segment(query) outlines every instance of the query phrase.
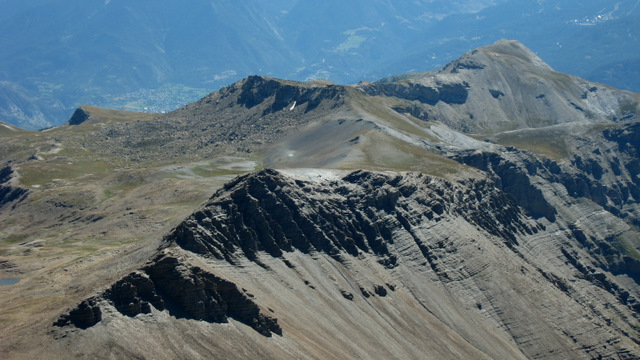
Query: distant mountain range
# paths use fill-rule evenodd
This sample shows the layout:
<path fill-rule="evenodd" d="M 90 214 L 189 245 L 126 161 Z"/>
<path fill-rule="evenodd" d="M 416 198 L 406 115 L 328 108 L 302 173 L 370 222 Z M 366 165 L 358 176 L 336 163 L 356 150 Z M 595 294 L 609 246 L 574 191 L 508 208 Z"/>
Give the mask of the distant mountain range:
<path fill-rule="evenodd" d="M 152 1 L 97 0 L 87 1 L 36 0 L 25 2 L 0 0 L 0 120 L 31 130 L 62 124 L 79 105 L 86 104 L 140 111 L 169 111 L 203 96 L 209 92 L 252 74 L 300 80 L 323 78 L 337 83 L 346 84 L 414 71 L 428 71 L 444 65 L 459 54 L 502 38 L 516 38 L 543 57 L 555 69 L 632 91 L 640 91 L 640 76 L 637 65 L 640 61 L 640 6 L 636 0 L 612 2 L 603 0 L 581 1 L 472 0 L 462 1 L 341 1 L 257 0 L 241 2 L 193 0 L 187 3 L 166 0 Z"/>

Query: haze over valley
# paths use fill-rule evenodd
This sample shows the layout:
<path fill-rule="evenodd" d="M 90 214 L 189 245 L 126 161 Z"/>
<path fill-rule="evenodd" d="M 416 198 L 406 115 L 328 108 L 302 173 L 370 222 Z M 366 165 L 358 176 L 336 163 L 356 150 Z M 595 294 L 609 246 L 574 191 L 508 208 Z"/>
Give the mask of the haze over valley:
<path fill-rule="evenodd" d="M 168 112 L 250 75 L 261 75 L 306 82 L 319 78 L 346 85 L 411 72 L 431 71 L 443 66 L 463 53 L 503 38 L 517 39 L 546 60 L 554 69 L 626 90 L 640 91 L 640 76 L 637 70 L 640 57 L 639 6 L 637 0 L 611 1 L 598 0 L 584 1 L 473 0 L 457 1 L 332 1 L 314 2 L 290 0 L 273 1 L 255 0 L 242 2 L 191 0 L 188 7 L 177 1 L 79 1 L 37 0 L 25 2 L 2 0 L 0 6 L 0 120 L 27 129 L 37 130 L 64 123 L 77 107 L 87 104 L 117 109 L 150 112 Z"/>

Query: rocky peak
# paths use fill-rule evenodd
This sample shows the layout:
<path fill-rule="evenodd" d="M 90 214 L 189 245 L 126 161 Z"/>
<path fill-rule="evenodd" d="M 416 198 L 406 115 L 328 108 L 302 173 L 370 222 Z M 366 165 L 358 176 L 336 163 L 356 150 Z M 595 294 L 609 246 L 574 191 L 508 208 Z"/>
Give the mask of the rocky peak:
<path fill-rule="evenodd" d="M 68 125 L 78 125 L 83 123 L 89 119 L 91 114 L 81 107 L 78 107 L 74 112 L 68 122 Z"/>
<path fill-rule="evenodd" d="M 105 327 L 139 323 L 163 314 L 200 323 L 216 324 L 235 319 L 265 336 L 281 335 L 288 341 L 307 341 L 298 337 L 298 319 L 323 318 L 322 326 L 342 332 L 322 315 L 344 306 L 358 312 L 360 324 L 387 313 L 386 301 L 393 301 L 393 308 L 422 309 L 491 358 L 504 351 L 530 359 L 543 352 L 551 358 L 637 356 L 635 319 L 640 308 L 637 297 L 586 255 L 579 244 L 588 246 L 590 233 L 568 225 L 565 211 L 557 213 L 557 219 L 533 219 L 491 180 L 470 178 L 452 181 L 417 173 L 387 173 L 361 170 L 349 173 L 337 173 L 315 181 L 301 173 L 266 169 L 236 178 L 211 197 L 207 203 L 168 234 L 158 254 L 150 262 L 60 317 L 55 324 L 63 332 L 74 327 L 88 329 L 100 324 Z M 408 331 L 404 321 L 384 317 L 393 323 L 392 330 L 380 330 L 392 336 L 414 334 L 429 323 L 417 321 Z M 263 311 L 279 304 L 278 320 Z M 498 173 L 510 165 L 488 159 Z M 590 303 L 607 303 L 610 309 L 590 310 Z M 620 266 L 636 266 L 634 260 L 626 257 Z M 295 307 L 299 299 L 308 299 L 302 308 Z M 364 302 L 366 310 L 350 308 Z M 243 286 L 254 284 L 250 292 Z M 554 299 L 553 306 L 546 299 Z"/>
<path fill-rule="evenodd" d="M 269 105 L 263 110 L 263 115 L 280 111 L 286 108 L 293 110 L 297 107 L 305 108 L 305 112 L 313 111 L 322 101 L 339 101 L 341 96 L 345 96 L 346 90 L 343 86 L 322 84 L 317 82 L 313 83 L 300 83 L 296 82 L 279 80 L 271 78 L 259 76 L 251 76 L 239 83 L 240 89 L 240 93 L 238 96 L 238 103 L 248 108 L 252 108 L 269 101 Z"/>
<path fill-rule="evenodd" d="M 374 83 L 359 86 L 369 95 L 400 98 L 405 101 L 395 106 L 396 111 L 409 114 L 427 121 L 439 121 L 459 131 L 475 133 L 489 133 L 526 128 L 536 128 L 575 121 L 594 123 L 607 123 L 629 121 L 638 118 L 640 95 L 614 89 L 566 74 L 556 72 L 524 45 L 514 40 L 501 40 L 493 44 L 479 48 L 463 55 L 439 70 L 390 78 Z"/>
<path fill-rule="evenodd" d="M 487 63 L 494 61 L 511 62 L 518 61 L 540 69 L 553 70 L 550 66 L 539 57 L 531 50 L 517 40 L 501 39 L 493 44 L 481 47 L 465 54 L 448 65 L 443 68 L 443 71 L 447 71 L 454 72 L 460 69 L 481 69 L 488 65 Z"/>

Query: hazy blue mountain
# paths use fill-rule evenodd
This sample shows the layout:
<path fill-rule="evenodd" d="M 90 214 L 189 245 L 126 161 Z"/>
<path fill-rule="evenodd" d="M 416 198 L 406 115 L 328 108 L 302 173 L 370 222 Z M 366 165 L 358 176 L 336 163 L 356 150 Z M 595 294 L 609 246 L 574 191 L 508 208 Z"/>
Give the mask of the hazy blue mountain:
<path fill-rule="evenodd" d="M 442 66 L 457 54 L 505 38 L 517 39 L 533 50 L 557 70 L 588 78 L 594 81 L 600 81 L 619 88 L 640 92 L 640 78 L 632 65 L 640 60 L 640 2 L 635 0 L 614 2 L 604 0 L 580 1 L 573 0 L 545 1 L 512 0 L 485 9 L 477 13 L 452 15 L 432 25 L 421 33 L 422 41 L 416 41 L 413 51 L 407 49 L 406 56 L 391 63 L 383 71 L 375 73 L 375 77 Z"/>
<path fill-rule="evenodd" d="M 137 99 L 121 99 L 119 105 L 117 97 L 143 89 L 155 89 L 166 84 L 179 84 L 208 89 L 217 88 L 249 73 L 270 72 L 260 64 L 270 65 L 270 71 L 284 72 L 293 56 L 290 49 L 277 34 L 261 1 L 244 2 L 195 0 L 189 2 L 189 7 L 178 1 L 55 1 L 51 0 L 15 5 L 3 1 L 2 8 L 14 8 L 9 18 L 6 14 L 0 27 L 0 44 L 4 50 L 0 56 L 0 78 L 2 88 L 14 98 L 34 98 L 45 118 L 51 123 L 60 123 L 66 116 L 50 108 L 51 101 L 61 101 L 65 111 L 82 103 L 108 104 L 124 106 Z M 45 124 L 39 123 L 30 125 L 27 119 L 14 119 L 22 114 L 10 110 L 23 107 L 12 101 L 0 114 L 9 122 L 28 127 L 37 127 Z M 181 104 L 167 103 L 168 110 Z M 25 90 L 17 92 L 15 83 Z M 275 12 L 275 6 L 268 11 Z"/>
<path fill-rule="evenodd" d="M 372 1 L 356 0 L 347 2 L 335 0 L 317 2 L 299 1 L 281 22 L 282 33 L 296 49 L 304 55 L 304 62 L 291 77 L 302 80 L 320 77 L 339 82 L 356 82 L 362 80 L 364 75 L 373 72 L 389 61 L 400 57 L 413 47 L 424 29 L 452 14 L 475 12 L 505 0 L 495 1 L 491 0 L 443 1 Z"/>
<path fill-rule="evenodd" d="M 35 129 L 63 123 L 78 105 L 87 104 L 133 110 L 168 111 L 195 100 L 236 80 L 254 74 L 301 80 L 324 78 L 337 83 L 353 83 L 411 71 L 429 71 L 444 65 L 465 51 L 504 38 L 518 39 L 545 59 L 553 68 L 626 89 L 640 91 L 640 77 L 634 65 L 640 61 L 639 22 L 640 6 L 636 0 L 625 0 L 614 3 L 601 0 L 579 1 L 471 0 L 449 1 L 349 1 L 253 0 L 245 2 L 192 0 L 187 3 L 168 0 L 149 1 L 99 0 L 34 0 L 26 2 L 0 0 L 0 112 L 0 120 L 26 128 Z"/>

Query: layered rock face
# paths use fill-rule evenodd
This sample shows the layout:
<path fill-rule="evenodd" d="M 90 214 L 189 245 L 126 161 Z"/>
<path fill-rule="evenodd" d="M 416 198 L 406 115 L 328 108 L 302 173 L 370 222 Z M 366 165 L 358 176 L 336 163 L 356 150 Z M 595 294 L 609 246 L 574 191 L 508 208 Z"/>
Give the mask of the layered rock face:
<path fill-rule="evenodd" d="M 273 333 L 282 334 L 276 320 L 261 313 L 259 307 L 232 283 L 196 267 L 186 264 L 171 256 L 159 256 L 148 266 L 121 279 L 100 295 L 83 301 L 77 307 L 61 317 L 54 325 L 60 327 L 71 325 L 83 329 L 93 326 L 102 320 L 101 302 L 116 309 L 120 314 L 130 317 L 134 317 L 139 314 L 148 314 L 152 312 L 151 307 L 159 311 L 167 310 L 172 316 L 197 320 L 213 323 L 222 323 L 227 321 L 230 317 L 250 326 L 264 336 L 269 336 Z"/>
<path fill-rule="evenodd" d="M 305 253 L 320 251 L 341 260 L 344 253 L 356 257 L 362 253 L 373 253 L 393 269 L 397 255 L 390 252 L 389 247 L 394 241 L 392 234 L 397 229 L 404 229 L 411 233 L 410 212 L 418 212 L 425 220 L 438 222 L 446 213 L 465 218 L 468 222 L 508 241 L 515 241 L 518 233 L 533 233 L 538 231 L 538 225 L 520 222 L 521 211 L 512 200 L 501 193 L 497 194 L 494 185 L 484 181 L 471 181 L 464 187 L 419 174 L 411 175 L 407 179 L 399 175 L 391 178 L 381 174 L 362 171 L 352 173 L 338 182 L 317 188 L 300 181 L 294 183 L 272 170 L 266 170 L 259 173 L 240 178 L 226 185 L 224 197 L 221 192 L 202 210 L 197 212 L 176 229 L 167 239 L 188 250 L 231 262 L 239 256 L 257 261 L 258 252 L 265 252 L 276 258 L 296 249 Z M 425 255 L 430 251 L 416 238 L 419 247 Z M 415 201 L 401 203 L 400 199 L 410 199 L 416 194 Z"/>
<path fill-rule="evenodd" d="M 11 166 L 7 166 L 0 168 L 0 208 L 14 204 L 24 199 L 28 194 L 28 190 L 21 187 L 15 185 L 14 177 L 15 173 Z"/>
<path fill-rule="evenodd" d="M 638 271 L 640 265 L 636 252 L 628 245 L 635 243 L 640 212 L 640 168 L 638 164 L 638 136 L 640 129 L 637 122 L 600 129 L 596 126 L 580 125 L 555 134 L 554 141 L 565 144 L 570 153 L 565 160 L 558 161 L 546 157 L 536 156 L 529 152 L 510 147 L 504 148 L 499 152 L 472 150 L 458 150 L 451 158 L 486 172 L 500 189 L 512 195 L 518 204 L 535 218 L 545 217 L 548 221 L 555 221 L 557 214 L 561 217 L 560 221 L 566 221 L 567 225 L 586 252 L 599 267 L 610 271 L 615 275 L 623 275 L 632 278 L 637 285 L 640 279 Z M 588 208 L 603 213 L 599 220 L 594 216 L 585 214 Z M 516 134 L 530 140 L 529 130 Z M 637 294 L 638 288 L 634 286 L 630 289 Z"/>
<path fill-rule="evenodd" d="M 180 330 L 179 318 L 194 322 L 193 333 L 170 332 L 179 342 L 204 335 L 207 328 L 234 318 L 263 335 L 278 334 L 284 345 L 279 346 L 254 338 L 239 347 L 245 351 L 264 351 L 286 357 L 341 357 L 348 353 L 369 356 L 461 358 L 635 358 L 640 356 L 638 345 L 638 299 L 625 285 L 591 259 L 583 247 L 584 236 L 568 222 L 561 209 L 551 216 L 533 216 L 492 181 L 470 178 L 453 182 L 416 173 L 337 172 L 327 171 L 316 179 L 302 171 L 281 172 L 265 170 L 238 178 L 216 193 L 209 202 L 166 236 L 164 248 L 151 263 L 113 285 L 102 294 L 85 301 L 56 323 L 64 331 L 72 325 L 102 334 L 145 321 L 141 316 L 176 318 L 165 325 Z M 219 355 L 226 342 L 208 338 L 205 353 Z M 88 315 L 93 314 L 94 325 L 87 327 Z M 176 348 L 167 344 L 167 354 L 175 354 Z M 241 350 L 223 357 L 241 357 Z M 104 310 L 96 317 L 96 303 Z M 143 351 L 133 346 L 126 351 Z"/>

